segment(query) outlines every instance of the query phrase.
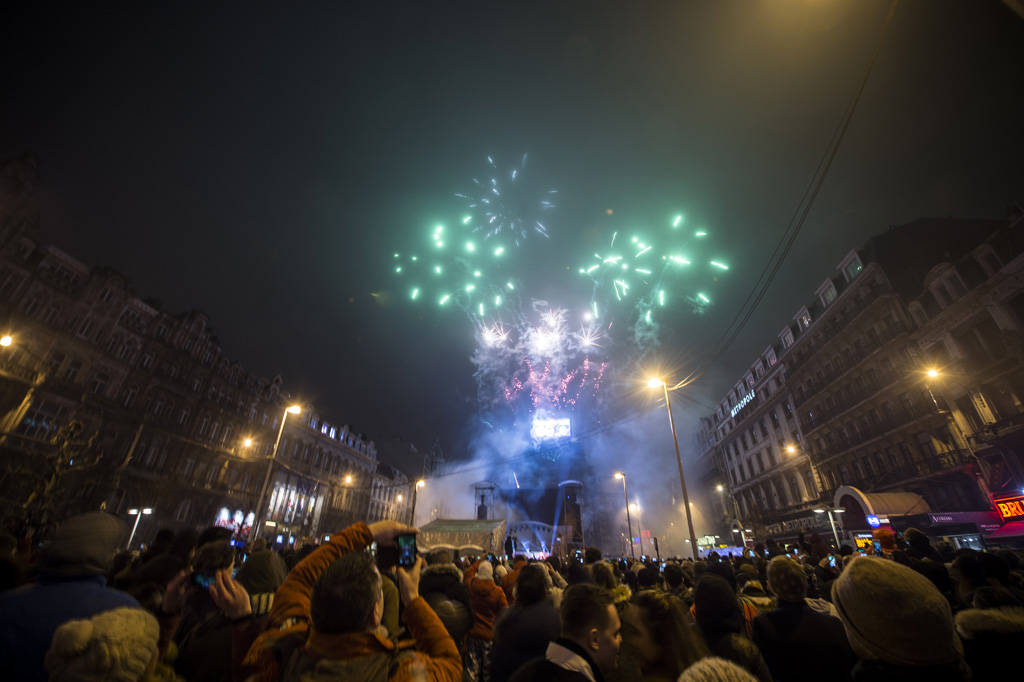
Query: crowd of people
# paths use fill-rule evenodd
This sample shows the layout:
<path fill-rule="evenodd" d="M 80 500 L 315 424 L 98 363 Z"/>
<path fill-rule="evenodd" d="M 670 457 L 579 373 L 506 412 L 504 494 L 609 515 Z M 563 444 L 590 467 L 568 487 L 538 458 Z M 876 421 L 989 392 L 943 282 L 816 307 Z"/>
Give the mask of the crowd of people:
<path fill-rule="evenodd" d="M 67 519 L 39 551 L 0 535 L 3 557 L 0 590 L 0 665 L 6 680 L 44 680 L 325 682 L 329 680 L 484 682 L 574 681 L 579 682 L 798 682 L 804 680 L 990 680 L 1014 674 L 1018 646 L 1024 646 L 1024 564 L 1018 552 L 955 550 L 911 528 L 900 537 L 880 534 L 878 557 L 845 546 L 833 551 L 816 535 L 786 548 L 770 541 L 736 556 L 709 555 L 703 560 L 636 561 L 604 557 L 598 548 L 588 548 L 576 559 L 452 555 L 444 549 L 427 552 L 401 567 L 389 552 L 370 553 L 370 547 L 387 548 L 417 529 L 393 522 L 357 523 L 321 545 L 276 551 L 260 539 L 240 549 L 230 542 L 231 531 L 213 527 L 201 533 L 160 531 L 144 553 L 117 551 L 125 535 L 125 522 L 102 511 Z"/>

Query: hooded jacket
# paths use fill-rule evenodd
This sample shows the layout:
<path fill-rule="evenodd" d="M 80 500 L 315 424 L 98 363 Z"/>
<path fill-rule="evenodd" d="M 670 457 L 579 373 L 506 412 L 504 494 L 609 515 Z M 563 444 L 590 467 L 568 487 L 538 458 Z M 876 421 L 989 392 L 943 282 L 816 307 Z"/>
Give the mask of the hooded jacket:
<path fill-rule="evenodd" d="M 492 580 L 482 579 L 476 579 L 477 574 L 482 560 L 477 560 L 465 571 L 465 582 L 469 592 L 474 621 L 472 626 L 468 633 L 469 636 L 489 641 L 493 640 L 494 625 L 499 615 L 509 606 L 504 593 Z"/>
<path fill-rule="evenodd" d="M 435 612 L 455 642 L 458 649 L 462 650 L 464 639 L 474 622 L 473 612 L 469 592 L 463 581 L 463 573 L 453 563 L 439 563 L 426 566 L 421 571 L 419 587 L 420 594 Z"/>
<path fill-rule="evenodd" d="M 236 678 L 245 679 L 244 671 L 253 672 L 256 682 L 277 682 L 280 671 L 273 647 L 285 636 L 295 636 L 303 642 L 303 650 L 319 657 L 343 661 L 383 653 L 392 653 L 397 648 L 409 648 L 410 642 L 396 643 L 389 639 L 384 627 L 372 632 L 335 634 L 319 633 L 311 626 L 310 602 L 314 586 L 321 573 L 340 556 L 348 552 L 365 550 L 374 539 L 367 524 L 360 522 L 337 534 L 294 568 L 276 593 L 267 628 L 252 644 L 245 659 L 245 670 L 236 672 Z M 403 617 L 415 643 L 416 653 L 403 657 L 388 679 L 393 682 L 421 679 L 422 674 L 438 682 L 460 682 L 462 668 L 461 659 L 453 641 L 436 615 L 421 596 L 406 605 Z"/>
<path fill-rule="evenodd" d="M 1004 607 L 989 609 L 966 609 L 955 615 L 955 626 L 963 644 L 965 660 L 972 670 L 974 680 L 998 679 L 1000 675 L 1015 668 L 1019 664 L 1020 653 L 1024 648 L 1024 607 Z"/>
<path fill-rule="evenodd" d="M 507 601 L 510 606 L 514 604 L 515 600 L 513 591 L 520 571 L 526 566 L 528 562 L 524 558 L 514 562 L 512 568 L 506 575 L 501 578 L 501 587 L 505 594 Z"/>

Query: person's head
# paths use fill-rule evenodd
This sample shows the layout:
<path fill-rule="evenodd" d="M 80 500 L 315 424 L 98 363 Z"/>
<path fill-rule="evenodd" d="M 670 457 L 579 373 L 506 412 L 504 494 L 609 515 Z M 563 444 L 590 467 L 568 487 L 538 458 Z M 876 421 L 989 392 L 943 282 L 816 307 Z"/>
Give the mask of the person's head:
<path fill-rule="evenodd" d="M 724 562 L 712 562 L 707 565 L 706 573 L 712 574 L 725 580 L 735 594 L 736 588 L 736 581 L 734 572 L 731 566 Z"/>
<path fill-rule="evenodd" d="M 105 575 L 127 526 L 117 517 L 107 513 L 98 511 L 85 513 L 64 521 L 57 530 L 50 545 L 44 550 L 40 570 L 43 574 L 68 578 L 92 575 Z"/>
<path fill-rule="evenodd" d="M 232 536 L 232 531 L 227 528 L 216 526 L 211 526 L 203 531 L 199 536 L 196 542 L 197 549 L 202 547 L 207 544 L 214 542 L 229 542 Z"/>
<path fill-rule="evenodd" d="M 153 555 L 160 554 L 168 551 L 175 537 L 174 531 L 168 528 L 160 528 L 157 533 L 152 544 L 150 545 L 149 550 Z"/>
<path fill-rule="evenodd" d="M 562 562 L 560 558 L 556 555 L 552 555 L 543 560 L 547 563 L 551 565 L 553 569 L 557 572 L 561 572 L 562 568 Z"/>
<path fill-rule="evenodd" d="M 637 576 L 639 589 L 646 590 L 655 589 L 661 583 L 661 576 L 659 570 L 653 567 L 645 567 L 638 572 Z"/>
<path fill-rule="evenodd" d="M 567 588 L 563 594 L 560 609 L 561 635 L 582 647 L 594 661 L 602 672 L 608 674 L 616 668 L 616 658 L 621 642 L 621 623 L 611 595 L 608 591 L 591 584 L 579 584 Z"/>
<path fill-rule="evenodd" d="M 383 610 L 382 580 L 372 556 L 363 552 L 348 552 L 330 565 L 321 575 L 313 589 L 310 610 L 313 628 L 318 632 L 332 634 L 350 633 L 366 631 L 379 625 Z"/>
<path fill-rule="evenodd" d="M 227 541 L 215 541 L 204 544 L 197 550 L 190 564 L 191 571 L 200 573 L 213 574 L 218 571 L 232 568 L 234 561 L 234 550 Z"/>
<path fill-rule="evenodd" d="M 482 561 L 479 565 L 475 578 L 479 580 L 494 581 L 494 573 L 492 564 L 487 561 Z"/>
<path fill-rule="evenodd" d="M 874 557 L 857 557 L 832 584 L 832 601 L 844 626 L 851 647 L 861 659 L 880 660 L 899 666 L 922 666 L 952 663 L 960 660 L 962 650 L 954 629 L 954 622 L 949 603 L 927 578 L 913 570 L 896 562 Z"/>
<path fill-rule="evenodd" d="M 594 565 L 593 570 L 593 581 L 595 585 L 607 590 L 611 590 L 618 586 L 619 582 L 615 574 L 614 568 L 606 562 L 602 562 Z"/>
<path fill-rule="evenodd" d="M 586 564 L 594 564 L 600 561 L 602 557 L 600 548 L 595 547 L 586 547 L 584 554 L 584 560 Z"/>
<path fill-rule="evenodd" d="M 51 682 L 79 682 L 83 680 L 108 680 L 116 682 L 134 682 L 146 679 L 154 670 L 158 650 L 159 626 L 155 617 L 143 609 L 126 607 L 106 611 L 89 619 L 67 621 L 56 630 L 45 658 L 45 665 Z"/>
<path fill-rule="evenodd" d="M 694 630 L 688 611 L 679 599 L 654 591 L 643 591 L 633 595 L 629 606 L 622 615 L 622 640 L 637 652 L 643 673 L 656 672 L 670 679 L 676 679 L 681 672 L 708 653 L 702 639 Z"/>
<path fill-rule="evenodd" d="M 428 556 L 428 564 L 432 566 L 434 565 L 449 564 L 453 563 L 452 555 L 450 551 L 443 549 L 437 549 L 430 552 Z"/>
<path fill-rule="evenodd" d="M 722 635 L 728 633 L 739 633 L 744 627 L 744 617 L 740 604 L 734 591 L 725 579 L 708 572 L 703 575 L 697 583 L 694 593 L 694 611 L 695 619 L 705 637 L 709 639 L 717 639 Z"/>
<path fill-rule="evenodd" d="M 260 537 L 255 540 L 252 544 L 250 551 L 254 552 L 266 549 L 267 544 L 265 538 Z"/>
<path fill-rule="evenodd" d="M 531 564 L 522 568 L 517 577 L 514 588 L 516 604 L 527 606 L 538 603 L 546 597 L 547 589 L 546 569 L 536 564 Z"/>
<path fill-rule="evenodd" d="M 789 602 L 801 602 L 805 599 L 808 585 L 806 575 L 800 564 L 788 557 L 780 556 L 772 559 L 769 563 L 767 569 L 767 576 L 768 588 L 780 601 Z"/>
<path fill-rule="evenodd" d="M 674 563 L 667 563 L 663 572 L 663 577 L 668 588 L 673 590 L 679 588 L 683 581 L 683 576 L 684 576 L 682 567 Z"/>

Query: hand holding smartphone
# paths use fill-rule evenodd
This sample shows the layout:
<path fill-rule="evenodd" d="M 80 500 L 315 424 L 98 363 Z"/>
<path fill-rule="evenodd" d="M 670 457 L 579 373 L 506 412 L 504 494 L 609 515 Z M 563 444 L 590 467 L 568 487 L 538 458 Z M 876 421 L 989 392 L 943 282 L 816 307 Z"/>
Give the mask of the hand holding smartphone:
<path fill-rule="evenodd" d="M 397 536 L 398 548 L 398 554 L 397 565 L 404 568 L 410 568 L 415 564 L 417 555 L 416 544 L 416 534 L 403 534 Z"/>

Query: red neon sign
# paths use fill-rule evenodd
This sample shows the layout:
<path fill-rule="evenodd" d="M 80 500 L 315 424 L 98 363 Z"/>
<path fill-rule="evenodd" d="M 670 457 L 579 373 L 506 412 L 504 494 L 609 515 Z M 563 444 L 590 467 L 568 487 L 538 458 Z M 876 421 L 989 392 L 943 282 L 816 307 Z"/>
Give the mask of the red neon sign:
<path fill-rule="evenodd" d="M 1024 519 L 1024 495 L 1017 495 L 1015 496 L 993 500 L 1001 519 L 1005 522 L 1018 519 Z"/>

